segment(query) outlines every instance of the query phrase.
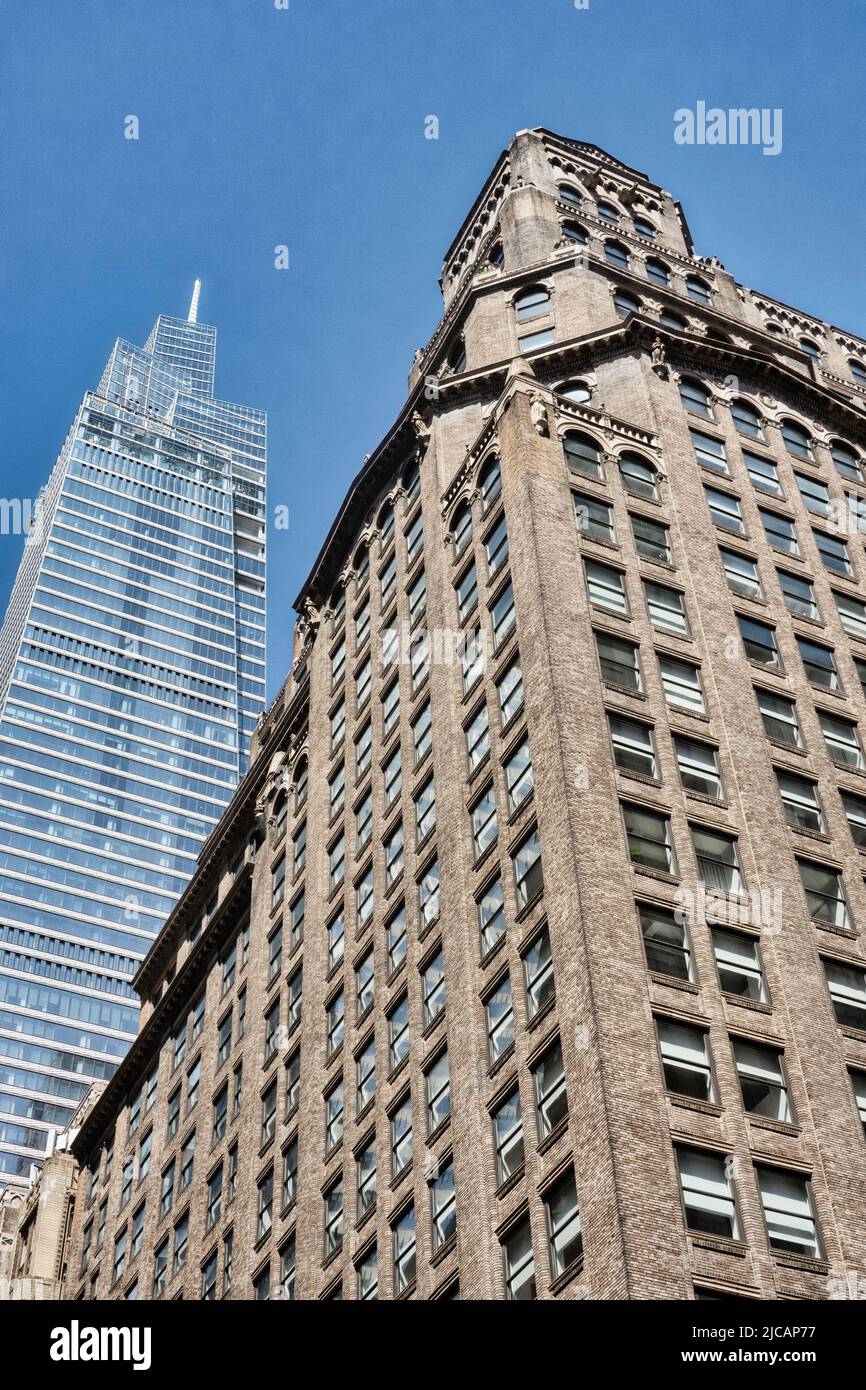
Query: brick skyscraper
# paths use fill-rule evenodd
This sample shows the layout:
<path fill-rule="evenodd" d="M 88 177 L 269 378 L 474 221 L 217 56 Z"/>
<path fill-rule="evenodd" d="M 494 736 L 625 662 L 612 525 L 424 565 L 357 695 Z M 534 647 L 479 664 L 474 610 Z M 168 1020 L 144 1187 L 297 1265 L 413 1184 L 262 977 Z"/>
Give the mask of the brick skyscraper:
<path fill-rule="evenodd" d="M 72 1143 L 81 1165 L 67 1268 L 67 1296 L 540 1299 L 821 1298 L 862 1261 L 866 1240 L 866 886 L 866 767 L 859 729 L 866 719 L 866 557 L 857 524 L 866 449 L 866 342 L 738 284 L 716 259 L 697 258 L 680 205 L 645 176 L 592 146 L 536 130 L 520 132 L 499 159 L 444 260 L 445 317 L 413 365 L 406 407 L 354 481 L 300 596 L 294 669 L 257 732 L 250 771 L 203 852 L 198 872 L 139 973 L 143 1030 Z"/>

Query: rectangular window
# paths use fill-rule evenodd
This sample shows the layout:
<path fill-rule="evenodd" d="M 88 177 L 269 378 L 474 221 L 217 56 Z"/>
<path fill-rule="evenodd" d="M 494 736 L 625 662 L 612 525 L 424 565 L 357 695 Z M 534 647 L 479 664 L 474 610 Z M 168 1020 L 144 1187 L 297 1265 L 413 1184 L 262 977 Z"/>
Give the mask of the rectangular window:
<path fill-rule="evenodd" d="M 824 567 L 833 573 L 842 575 L 850 578 L 854 573 L 847 546 L 847 542 L 837 537 L 815 530 L 814 535 L 818 551 Z"/>
<path fill-rule="evenodd" d="M 155 1252 L 154 1269 L 153 1294 L 154 1299 L 160 1298 L 166 1287 L 168 1276 L 169 1240 L 167 1236 L 161 1243 Z"/>
<path fill-rule="evenodd" d="M 409 612 L 410 627 L 414 629 L 423 619 L 426 612 L 427 599 L 426 576 L 423 568 L 407 592 Z"/>
<path fill-rule="evenodd" d="M 642 583 L 648 612 L 653 627 L 682 636 L 690 636 L 689 624 L 685 606 L 684 595 L 680 592 L 645 579 Z"/>
<path fill-rule="evenodd" d="M 669 817 L 663 814 L 633 805 L 622 805 L 630 857 L 633 863 L 674 875 L 676 868 Z"/>
<path fill-rule="evenodd" d="M 434 1254 L 443 1249 L 456 1234 L 456 1197 L 453 1159 L 449 1159 L 445 1164 L 438 1167 L 434 1175 L 428 1182 L 431 1206 L 432 1249 Z"/>
<path fill-rule="evenodd" d="M 503 513 L 484 541 L 488 575 L 488 579 L 492 580 L 500 571 L 508 560 L 509 551 L 506 521 Z"/>
<path fill-rule="evenodd" d="M 337 645 L 332 649 L 330 661 L 331 669 L 331 684 L 333 690 L 342 678 L 344 673 L 346 654 L 345 639 L 341 638 Z"/>
<path fill-rule="evenodd" d="M 776 570 L 779 580 L 785 604 L 788 610 L 795 615 L 818 620 L 820 615 L 813 586 L 810 580 L 783 570 Z"/>
<path fill-rule="evenodd" d="M 866 1139 L 866 1073 L 854 1071 L 850 1072 L 855 1101 L 864 1134 Z"/>
<path fill-rule="evenodd" d="M 416 845 L 421 845 L 434 830 L 436 823 L 436 801 L 434 780 L 431 775 L 414 798 L 416 825 Z"/>
<path fill-rule="evenodd" d="M 432 723 L 430 706 L 427 702 L 412 723 L 414 758 L 415 765 L 419 764 L 432 745 Z"/>
<path fill-rule="evenodd" d="M 733 1042 L 734 1057 L 740 1084 L 744 1109 L 748 1113 L 756 1114 L 784 1123 L 791 1123 L 792 1116 L 781 1053 L 775 1049 L 735 1038 Z"/>
<path fill-rule="evenodd" d="M 514 814 L 533 791 L 534 782 L 528 735 L 525 736 L 509 756 L 504 765 L 509 811 Z"/>
<path fill-rule="evenodd" d="M 344 953 L 345 931 L 344 915 L 342 911 L 331 920 L 327 927 L 328 945 L 328 966 L 329 972 L 334 969 L 342 961 Z"/>
<path fill-rule="evenodd" d="M 178 1087 L 170 1097 L 168 1103 L 167 1126 L 167 1139 L 171 1140 L 177 1132 L 179 1124 L 181 1104 L 181 1089 L 179 1085 Z"/>
<path fill-rule="evenodd" d="M 725 893 L 737 894 L 743 888 L 736 837 L 712 831 L 704 827 L 693 825 L 690 828 L 696 857 L 699 877 L 708 888 L 720 890 Z"/>
<path fill-rule="evenodd" d="M 811 1196 L 810 1182 L 799 1174 L 758 1166 L 757 1174 L 770 1248 L 819 1260 L 822 1252 Z"/>
<path fill-rule="evenodd" d="M 492 1116 L 493 1122 L 497 1186 L 503 1185 L 524 1167 L 525 1156 L 524 1135 L 519 1090 L 516 1085 L 495 1110 Z"/>
<path fill-rule="evenodd" d="M 213 1119 L 212 1138 L 214 1143 L 218 1142 L 225 1134 L 227 1120 L 228 1102 L 228 1083 L 222 1086 L 213 1103 Z"/>
<path fill-rule="evenodd" d="M 324 1197 L 325 1209 L 325 1230 L 324 1249 L 326 1259 L 342 1247 L 344 1206 L 343 1201 L 343 1184 L 341 1178 L 329 1188 Z"/>
<path fill-rule="evenodd" d="M 841 872 L 825 865 L 797 859 L 798 866 L 809 910 L 813 920 L 850 930 L 851 923 L 844 891 Z"/>
<path fill-rule="evenodd" d="M 826 485 L 816 478 L 804 475 L 795 471 L 794 475 L 800 495 L 807 509 L 818 515 L 825 517 L 829 516 L 831 508 L 829 493 Z"/>
<path fill-rule="evenodd" d="M 770 460 L 743 449 L 743 456 L 751 482 L 755 488 L 770 494 L 781 496 L 782 491 L 779 479 L 777 466 Z"/>
<path fill-rule="evenodd" d="M 536 827 L 527 837 L 512 856 L 514 879 L 518 911 L 522 910 L 543 891 L 543 874 L 539 835 Z"/>
<path fill-rule="evenodd" d="M 510 581 L 490 609 L 493 628 L 494 647 L 498 651 L 504 644 L 514 629 L 516 621 L 513 588 Z"/>
<path fill-rule="evenodd" d="M 633 643 L 617 638 L 608 633 L 596 632 L 596 642 L 603 679 L 609 683 L 631 691 L 640 691 L 642 687 L 638 646 Z"/>
<path fill-rule="evenodd" d="M 333 775 L 329 782 L 329 814 L 331 821 L 342 811 L 345 803 L 345 766 L 341 765 Z"/>
<path fill-rule="evenodd" d="M 377 1198 L 377 1158 L 375 1140 L 366 1146 L 357 1156 L 356 1162 L 357 1184 L 357 1211 L 359 1217 L 375 1206 Z"/>
<path fill-rule="evenodd" d="M 288 1025 L 291 1029 L 300 1022 L 302 1011 L 303 981 L 303 972 L 302 967 L 295 971 L 289 982 L 288 993 Z"/>
<path fill-rule="evenodd" d="M 746 531 L 742 516 L 739 498 L 705 485 L 704 490 L 711 518 L 714 524 L 735 534 L 745 535 Z"/>
<path fill-rule="evenodd" d="M 372 1037 L 356 1058 L 356 1088 L 357 1110 L 360 1114 L 372 1100 L 376 1092 L 376 1068 L 375 1039 Z"/>
<path fill-rule="evenodd" d="M 690 433 L 698 462 L 702 465 L 721 475 L 729 475 L 729 469 L 727 461 L 724 443 L 720 440 L 692 428 Z"/>
<path fill-rule="evenodd" d="M 667 526 L 653 519 L 635 514 L 630 514 L 631 527 L 637 553 L 645 558 L 670 564 L 672 560 L 669 530 Z"/>
<path fill-rule="evenodd" d="M 774 548 L 796 557 L 800 554 L 794 522 L 789 518 L 773 512 L 760 508 L 759 512 L 767 541 Z"/>
<path fill-rule="evenodd" d="M 286 872 L 286 859 L 284 854 L 274 869 L 272 875 L 272 882 L 271 905 L 272 910 L 276 908 L 282 901 L 284 896 Z"/>
<path fill-rule="evenodd" d="M 536 1285 L 530 1223 L 527 1215 L 511 1230 L 503 1242 L 503 1249 L 505 1265 L 506 1297 L 508 1301 L 533 1301 L 536 1297 Z"/>
<path fill-rule="evenodd" d="M 394 1294 L 398 1297 L 413 1285 L 416 1277 L 416 1238 L 414 1206 L 410 1206 L 393 1228 L 394 1272 Z"/>
<path fill-rule="evenodd" d="M 796 711 L 795 701 L 760 688 L 756 688 L 756 696 L 766 735 L 772 740 L 794 748 L 803 748 L 803 742 Z"/>
<path fill-rule="evenodd" d="M 864 755 L 856 724 L 848 720 L 838 718 L 823 710 L 818 710 L 818 716 L 829 754 L 833 762 L 842 767 L 857 770 L 864 770 Z"/>
<path fill-rule="evenodd" d="M 188 1253 L 189 1235 L 189 1216 L 185 1216 L 174 1226 L 174 1237 L 172 1274 L 176 1275 L 185 1265 Z"/>
<path fill-rule="evenodd" d="M 384 612 L 394 595 L 396 588 L 397 571 L 396 566 L 396 553 L 393 553 L 380 573 L 381 609 Z"/>
<path fill-rule="evenodd" d="M 584 559 L 584 569 L 590 602 L 595 606 L 603 608 L 623 616 L 628 616 L 629 608 L 625 582 L 625 575 L 620 571 L 598 562 Z"/>
<path fill-rule="evenodd" d="M 344 992 L 342 988 L 334 997 L 326 1007 L 327 1033 L 327 1054 L 330 1059 L 340 1047 L 344 1039 L 345 1023 L 345 1007 Z"/>
<path fill-rule="evenodd" d="M 276 1129 L 277 1101 L 277 1083 L 275 1079 L 267 1089 L 262 1099 L 261 1134 L 261 1146 L 263 1147 L 273 1139 Z"/>
<path fill-rule="evenodd" d="M 208 1181 L 206 1217 L 206 1230 L 210 1230 L 219 1221 L 222 1201 L 223 1169 L 221 1164 Z"/>
<path fill-rule="evenodd" d="M 413 1134 L 411 1097 L 407 1096 L 390 1115 L 390 1135 L 392 1176 L 396 1177 L 411 1161 L 413 1152 Z"/>
<path fill-rule="evenodd" d="M 330 720 L 331 754 L 335 752 L 342 742 L 345 734 L 346 710 L 345 699 L 341 699 L 331 714 Z"/>
<path fill-rule="evenodd" d="M 400 701 L 400 690 L 399 681 L 395 679 L 383 696 L 383 735 L 386 739 L 399 723 Z"/>
<path fill-rule="evenodd" d="M 342 832 L 333 843 L 329 851 L 329 888 L 332 892 L 343 882 L 345 871 L 345 838 Z"/>
<path fill-rule="evenodd" d="M 840 791 L 841 799 L 848 823 L 853 842 L 860 848 L 866 848 L 866 800 L 846 791 Z"/>
<path fill-rule="evenodd" d="M 481 796 L 473 805 L 470 812 L 474 854 L 477 861 L 497 838 L 496 805 L 494 789 L 491 782 L 485 789 Z"/>
<path fill-rule="evenodd" d="M 768 625 L 738 614 L 737 619 L 746 654 L 749 659 L 771 669 L 779 671 L 783 670 L 774 629 Z"/>
<path fill-rule="evenodd" d="M 487 756 L 490 748 L 488 710 L 484 703 L 474 715 L 465 729 L 465 733 L 469 771 L 471 775 Z"/>
<path fill-rule="evenodd" d="M 344 1125 L 344 1098 L 343 1083 L 341 1079 L 328 1093 L 325 1098 L 325 1140 L 326 1152 L 330 1153 L 342 1139 Z"/>
<path fill-rule="evenodd" d="M 406 958 L 407 950 L 407 927 L 405 907 L 401 906 L 399 910 L 388 920 L 385 930 L 388 954 L 389 974 L 393 974 Z"/>
<path fill-rule="evenodd" d="M 686 789 L 719 800 L 723 800 L 724 792 L 719 766 L 717 750 L 709 745 L 678 735 L 674 735 L 674 745 L 680 777 L 683 785 Z"/>
<path fill-rule="evenodd" d="M 491 883 L 478 900 L 479 921 L 482 959 L 503 935 L 505 930 L 504 913 L 504 893 L 501 879 L 497 878 Z"/>
<path fill-rule="evenodd" d="M 569 1170 L 544 1196 L 547 1222 L 551 1275 L 554 1279 L 565 1273 L 580 1257 L 583 1249 L 580 1218 L 573 1170 Z"/>
<path fill-rule="evenodd" d="M 389 1059 L 392 1072 L 409 1052 L 409 1011 L 408 998 L 405 994 L 400 1001 L 391 1009 L 387 1016 L 389 1044 Z"/>
<path fill-rule="evenodd" d="M 374 1245 L 356 1265 L 358 1297 L 359 1301 L 374 1301 L 378 1299 L 378 1260 L 377 1249 Z"/>
<path fill-rule="evenodd" d="M 548 929 L 546 925 L 535 940 L 523 953 L 522 957 L 524 966 L 528 1017 L 533 1019 L 555 995 L 555 985 L 552 954 Z"/>
<path fill-rule="evenodd" d="M 863 601 L 848 594 L 844 594 L 834 590 L 833 595 L 843 628 L 848 634 L 858 638 L 866 639 L 866 605 Z"/>
<path fill-rule="evenodd" d="M 291 943 L 293 948 L 300 944 L 304 937 L 305 923 L 305 893 L 303 890 L 295 899 L 292 904 L 290 921 L 291 927 Z"/>
<path fill-rule="evenodd" d="M 434 858 L 427 867 L 418 883 L 418 890 L 420 921 L 420 929 L 422 934 L 428 930 L 438 918 L 440 913 L 440 873 L 438 859 Z"/>
<path fill-rule="evenodd" d="M 756 562 L 743 554 L 720 547 L 720 553 L 728 586 L 734 593 L 757 599 L 762 598 L 762 590 Z"/>
<path fill-rule="evenodd" d="M 557 1039 L 532 1069 L 539 1139 L 543 1140 L 567 1118 L 568 1110 L 564 1065 L 560 1041 Z"/>
<path fill-rule="evenodd" d="M 406 556 L 407 570 L 411 567 L 422 551 L 424 539 L 423 513 L 419 511 L 405 534 L 406 548 Z"/>
<path fill-rule="evenodd" d="M 282 952 L 282 926 L 280 925 L 268 940 L 268 961 L 267 988 L 270 988 L 279 976 Z"/>
<path fill-rule="evenodd" d="M 514 1027 L 511 984 L 510 977 L 506 975 L 485 1002 L 489 1057 L 492 1064 L 513 1044 Z"/>
<path fill-rule="evenodd" d="M 844 965 L 836 961 L 824 960 L 824 967 L 834 1011 L 838 1025 L 866 1031 L 866 974 L 861 968 Z"/>
<path fill-rule="evenodd" d="M 477 603 L 478 594 L 477 568 L 474 560 L 464 572 L 457 584 L 456 589 L 459 619 L 461 623 L 465 622 Z"/>
<path fill-rule="evenodd" d="M 684 709 L 693 713 L 705 713 L 704 699 L 699 668 L 673 658 L 659 655 L 659 666 L 662 685 L 666 701 L 671 706 Z"/>
<path fill-rule="evenodd" d="M 620 769 L 639 773 L 648 777 L 657 778 L 656 758 L 652 728 L 640 722 L 608 712 L 608 719 L 615 763 Z"/>
<path fill-rule="evenodd" d="M 451 1112 L 449 1060 L 447 1050 L 442 1050 L 425 1072 L 427 1127 L 428 1135 L 432 1134 L 445 1120 Z"/>
<path fill-rule="evenodd" d="M 735 1240 L 739 1239 L 739 1221 L 726 1160 L 723 1156 L 693 1149 L 681 1148 L 676 1150 L 687 1226 L 689 1230 Z"/>
<path fill-rule="evenodd" d="M 666 1089 L 671 1092 L 706 1102 L 715 1102 L 716 1095 L 707 1043 L 707 1035 L 704 1030 L 663 1018 L 658 1018 L 656 1024 Z"/>
<path fill-rule="evenodd" d="M 224 1064 L 230 1054 L 232 1035 L 232 1014 L 230 1010 L 218 1024 L 217 1045 L 217 1064 L 218 1068 Z"/>
<path fill-rule="evenodd" d="M 171 1209 L 173 1201 L 176 1162 L 173 1160 L 163 1172 L 161 1179 L 160 1216 L 166 1215 Z"/>
<path fill-rule="evenodd" d="M 186 1140 L 181 1150 L 180 1157 L 180 1191 L 184 1191 L 191 1181 L 193 1176 L 196 1136 L 194 1130 Z"/>
<path fill-rule="evenodd" d="M 685 924 L 681 914 L 664 908 L 642 904 L 638 908 L 648 967 L 652 972 L 687 981 L 692 979 L 690 950 Z"/>
<path fill-rule="evenodd" d="M 356 1009 L 357 1017 L 361 1017 L 373 1003 L 374 995 L 374 957 L 372 949 L 367 951 L 355 969 L 356 992 Z"/>
<path fill-rule="evenodd" d="M 712 927 L 712 936 L 714 953 L 721 989 L 728 994 L 767 1003 L 767 993 L 759 951 L 758 942 L 753 938 L 717 927 Z"/>
<path fill-rule="evenodd" d="M 305 867 L 307 839 L 307 824 L 305 820 L 295 833 L 293 839 L 293 875 L 296 880 Z"/>
<path fill-rule="evenodd" d="M 461 674 L 463 694 L 466 695 L 473 689 L 484 674 L 486 658 L 484 637 L 479 621 L 469 632 L 462 634 L 458 647 L 461 659 Z"/>
<path fill-rule="evenodd" d="M 797 643 L 808 680 L 814 685 L 832 690 L 841 690 L 841 683 L 832 650 L 797 635 Z"/>
<path fill-rule="evenodd" d="M 292 1115 L 299 1105 L 300 1081 L 301 1072 L 300 1067 L 300 1050 L 298 1049 L 292 1055 L 286 1063 L 286 1118 Z"/>
<path fill-rule="evenodd" d="M 386 886 L 390 887 L 402 875 L 405 859 L 404 832 L 401 820 L 384 843 L 386 872 Z"/>
<path fill-rule="evenodd" d="M 575 491 L 572 495 L 577 530 L 583 535 L 613 544 L 616 540 L 612 508 L 602 500 Z"/>
<path fill-rule="evenodd" d="M 521 667 L 518 662 L 514 659 L 497 683 L 497 690 L 499 702 L 501 728 L 505 727 L 523 706 L 524 699 Z"/>
<path fill-rule="evenodd" d="M 431 1025 L 439 1016 L 445 1008 L 445 981 L 443 952 L 441 946 L 434 956 L 424 968 L 422 972 L 422 1001 L 424 1024 L 425 1028 Z"/>

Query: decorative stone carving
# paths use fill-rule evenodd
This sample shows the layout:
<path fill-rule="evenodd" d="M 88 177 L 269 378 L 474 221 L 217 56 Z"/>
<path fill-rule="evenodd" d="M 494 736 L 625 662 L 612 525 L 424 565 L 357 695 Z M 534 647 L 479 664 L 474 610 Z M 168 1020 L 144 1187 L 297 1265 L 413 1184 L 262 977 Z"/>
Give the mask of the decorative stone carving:
<path fill-rule="evenodd" d="M 661 379 L 668 379 L 669 373 L 666 358 L 666 353 L 663 341 L 657 336 L 652 344 L 651 355 L 651 363 L 652 369 Z"/>
<path fill-rule="evenodd" d="M 419 445 L 424 446 L 429 442 L 431 432 L 430 427 L 417 410 L 413 412 L 411 419 L 411 424 Z"/>
<path fill-rule="evenodd" d="M 542 396 L 537 392 L 532 395 L 530 402 L 530 419 L 536 431 L 540 436 L 549 437 L 550 430 L 546 405 Z"/>

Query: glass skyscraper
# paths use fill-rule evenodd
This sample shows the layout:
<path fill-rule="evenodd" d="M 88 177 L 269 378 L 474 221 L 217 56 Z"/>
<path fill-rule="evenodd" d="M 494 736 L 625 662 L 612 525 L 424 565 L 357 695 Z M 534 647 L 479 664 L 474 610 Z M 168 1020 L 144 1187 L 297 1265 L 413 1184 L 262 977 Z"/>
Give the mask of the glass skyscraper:
<path fill-rule="evenodd" d="M 214 398 L 216 329 L 197 322 L 198 281 L 187 320 L 160 315 L 143 349 L 118 339 L 96 391 L 86 394 L 34 512 L 0 639 L 0 1185 L 24 1181 L 44 1154 L 51 1129 L 64 1126 L 92 1080 L 110 1077 L 137 1030 L 137 1007 L 129 981 L 189 877 L 201 844 L 220 816 L 242 774 L 253 728 L 265 701 L 265 513 L 266 421 L 265 412 Z"/>

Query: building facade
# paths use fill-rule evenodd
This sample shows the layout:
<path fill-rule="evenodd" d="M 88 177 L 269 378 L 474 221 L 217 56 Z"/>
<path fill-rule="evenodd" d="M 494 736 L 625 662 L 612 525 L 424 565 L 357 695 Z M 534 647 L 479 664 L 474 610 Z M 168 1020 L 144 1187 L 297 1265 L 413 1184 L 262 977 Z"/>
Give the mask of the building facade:
<path fill-rule="evenodd" d="M 91 1082 L 110 1079 L 137 1029 L 139 1008 L 130 980 L 191 875 L 200 848 L 237 787 L 265 691 L 265 492 L 266 424 L 263 412 L 213 398 L 216 328 L 197 323 L 198 283 L 188 320 L 160 316 L 144 349 L 118 340 L 96 392 L 87 392 L 32 518 L 0 641 L 0 1183 L 24 1184 L 47 1150 L 50 1133 L 64 1129 Z"/>
<path fill-rule="evenodd" d="M 589 145 L 538 130 L 520 132 L 498 161 L 444 260 L 445 317 L 413 364 L 405 409 L 353 482 L 299 598 L 294 669 L 257 732 L 251 768 L 202 853 L 199 869 L 138 973 L 143 1026 L 120 1069 L 81 1125 L 72 1149 L 81 1165 L 65 1291 L 70 1298 L 409 1299 L 824 1299 L 863 1262 L 866 1239 L 866 860 L 866 557 L 858 515 L 866 492 L 866 342 L 738 284 L 717 260 L 696 256 L 681 207 L 643 174 Z"/>

